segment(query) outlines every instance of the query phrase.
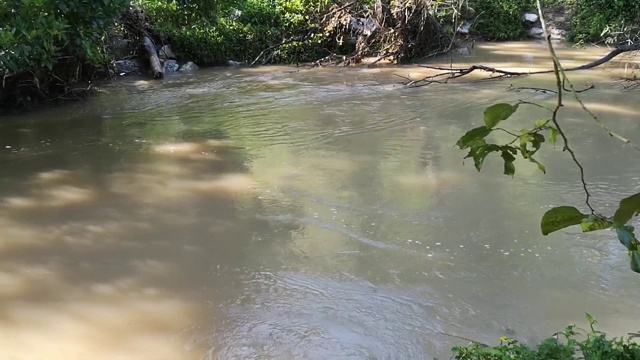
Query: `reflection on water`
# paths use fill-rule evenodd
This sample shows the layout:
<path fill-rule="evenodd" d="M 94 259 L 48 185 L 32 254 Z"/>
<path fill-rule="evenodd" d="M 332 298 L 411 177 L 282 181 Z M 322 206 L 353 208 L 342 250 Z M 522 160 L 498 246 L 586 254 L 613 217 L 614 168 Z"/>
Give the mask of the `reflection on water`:
<path fill-rule="evenodd" d="M 125 81 L 103 88 L 104 93 L 86 102 L 29 114 L 0 123 L 0 350 L 7 359 L 184 359 L 345 358 L 362 359 L 447 357 L 450 346 L 465 343 L 456 335 L 490 343 L 503 334 L 534 341 L 581 319 L 587 310 L 601 319 L 602 329 L 619 335 L 636 329 L 636 276 L 629 273 L 625 250 L 606 234 L 562 233 L 541 237 L 537 219 L 549 206 L 584 202 L 576 171 L 560 148 L 545 150 L 539 157 L 549 172 L 541 176 L 533 164 L 518 164 L 516 179 L 503 177 L 499 161 L 489 160 L 479 175 L 453 145 L 460 135 L 480 122 L 483 108 L 498 101 L 533 100 L 550 105 L 553 97 L 504 91 L 509 85 L 553 87 L 552 76 L 478 83 L 468 81 L 409 90 L 398 87 L 396 74 L 418 78 L 430 70 L 407 66 L 385 69 L 218 69 L 170 77 L 161 82 Z M 632 150 L 621 146 L 582 116 L 574 103 L 568 102 L 561 116 L 584 165 L 598 206 L 611 211 L 620 197 L 638 191 L 638 169 Z M 573 74 L 576 84 L 597 83 L 597 88 L 582 97 L 610 127 L 639 143 L 637 95 L 621 92 L 612 78 L 620 69 L 611 67 Z M 472 57 L 460 61 L 516 68 L 547 68 L 537 42 L 478 45 Z M 579 65 L 604 53 L 600 50 L 563 49 L 560 55 Z M 512 126 L 523 128 L 545 114 L 535 108 L 515 114 Z"/>

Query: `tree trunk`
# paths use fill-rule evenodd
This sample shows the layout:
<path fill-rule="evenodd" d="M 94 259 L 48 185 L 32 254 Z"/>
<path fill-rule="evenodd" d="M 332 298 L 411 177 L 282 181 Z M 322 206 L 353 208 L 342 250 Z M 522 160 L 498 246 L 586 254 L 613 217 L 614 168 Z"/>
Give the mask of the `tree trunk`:
<path fill-rule="evenodd" d="M 162 79 L 164 76 L 164 71 L 152 40 L 148 36 L 144 36 L 143 41 L 144 46 L 151 68 L 154 79 Z"/>

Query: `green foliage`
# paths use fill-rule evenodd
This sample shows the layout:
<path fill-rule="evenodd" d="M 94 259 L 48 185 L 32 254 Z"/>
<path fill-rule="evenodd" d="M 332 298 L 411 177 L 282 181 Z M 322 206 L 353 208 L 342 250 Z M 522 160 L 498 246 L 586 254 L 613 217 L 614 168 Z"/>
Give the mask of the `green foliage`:
<path fill-rule="evenodd" d="M 582 214 L 577 208 L 570 206 L 563 206 L 559 207 L 556 207 L 546 212 L 543 216 L 541 222 L 541 230 L 544 236 L 553 232 L 575 225 L 581 224 L 584 220 L 588 218 L 588 215 Z"/>
<path fill-rule="evenodd" d="M 548 130 L 551 144 L 555 144 L 559 131 L 556 127 L 549 125 L 552 121 L 539 119 L 531 130 L 523 130 L 518 134 L 497 126 L 511 117 L 519 109 L 519 104 L 512 104 L 500 103 L 488 107 L 484 112 L 484 125 L 470 130 L 459 139 L 456 144 L 461 150 L 470 149 L 465 158 L 473 158 L 476 169 L 480 172 L 487 156 L 493 153 L 499 153 L 504 163 L 504 174 L 514 177 L 516 169 L 515 165 L 516 155 L 520 154 L 525 159 L 536 164 L 541 172 L 545 173 L 546 168 L 533 157 L 542 147 L 546 137 L 541 133 Z M 640 213 L 640 192 L 621 200 L 618 208 L 612 217 L 607 217 L 594 213 L 586 215 L 573 206 L 561 206 L 552 208 L 544 214 L 541 220 L 541 233 L 546 235 L 571 226 L 580 225 L 584 233 L 589 232 L 610 229 L 616 229 L 619 241 L 627 248 L 630 259 L 632 271 L 640 273 L 640 243 L 634 233 L 634 228 L 627 224 L 632 218 Z M 487 137 L 495 131 L 502 131 L 512 136 L 512 140 L 504 144 L 500 144 L 487 142 Z"/>
<path fill-rule="evenodd" d="M 640 30 L 640 2 L 636 0 L 575 0 L 575 15 L 572 20 L 572 30 L 569 36 L 569 40 L 577 42 L 597 42 L 604 41 L 610 43 L 616 43 L 624 41 L 628 39 L 637 40 L 638 34 Z"/>
<path fill-rule="evenodd" d="M 477 18 L 477 22 L 474 26 L 474 30 L 483 35 L 486 39 L 502 41 L 507 40 L 517 40 L 525 37 L 526 33 L 525 25 L 522 18 L 523 12 L 535 8 L 532 0 L 477 0 L 469 2 Z"/>
<path fill-rule="evenodd" d="M 635 216 L 640 212 L 640 194 L 636 194 L 621 200 L 619 206 L 614 215 L 613 220 L 614 226 L 618 227 L 624 225 Z"/>
<path fill-rule="evenodd" d="M 484 118 L 485 126 L 489 129 L 493 128 L 500 122 L 509 118 L 518 108 L 518 104 L 513 105 L 502 103 L 491 106 L 485 110 L 484 114 Z"/>
<path fill-rule="evenodd" d="M 545 142 L 545 137 L 540 133 L 543 131 L 550 131 L 553 143 L 558 130 L 549 124 L 549 120 L 536 121 L 535 126 L 532 130 L 524 130 L 518 135 L 501 128 L 495 127 L 500 123 L 510 118 L 519 108 L 519 104 L 513 104 L 500 103 L 488 107 L 484 112 L 484 126 L 478 127 L 469 131 L 460 138 L 456 144 L 462 150 L 469 148 L 469 152 L 464 158 L 473 158 L 476 169 L 480 171 L 485 159 L 489 154 L 496 153 L 500 153 L 504 163 L 504 175 L 515 176 L 515 165 L 516 155 L 520 154 L 524 160 L 525 159 L 536 164 L 541 172 L 546 173 L 546 168 L 533 157 L 541 147 L 542 143 Z M 503 144 L 487 143 L 486 139 L 492 132 L 498 130 L 514 135 L 515 139 L 509 143 Z M 520 146 L 512 145 L 516 143 Z"/>
<path fill-rule="evenodd" d="M 161 24 L 172 24 L 177 27 L 184 26 L 201 22 L 214 22 L 222 11 L 233 5 L 235 1 L 229 0 L 134 0 L 133 3 L 144 9 L 150 19 Z"/>
<path fill-rule="evenodd" d="M 298 61 L 309 61 L 317 59 L 316 49 L 326 42 L 326 38 L 320 34 L 313 34 L 308 38 L 303 38 L 313 26 L 309 15 L 311 10 L 327 5 L 325 0 L 318 0 L 313 3 L 301 0 L 244 0 L 220 11 L 218 19 L 199 20 L 182 16 L 176 4 L 164 6 L 161 14 L 157 7 L 148 12 L 156 11 L 159 15 L 156 19 L 156 30 L 167 35 L 177 56 L 203 64 L 224 64 L 230 59 L 250 62 L 269 46 L 275 45 L 286 39 L 300 35 L 300 41 L 293 41 L 279 47 L 276 53 L 270 60 L 275 63 L 290 63 Z M 155 1 L 143 0 L 142 5 L 146 10 L 148 6 L 155 6 Z M 239 16 L 232 16 L 237 9 Z"/>
<path fill-rule="evenodd" d="M 491 347 L 476 343 L 466 347 L 453 347 L 453 358 L 457 360 L 573 360 L 577 358 L 582 358 L 586 360 L 623 360 L 640 359 L 640 345 L 631 338 L 607 338 L 606 334 L 596 330 L 594 325 L 598 322 L 590 314 L 586 314 L 590 329 L 586 332 L 586 338 L 580 336 L 575 325 L 570 325 L 563 331 L 543 341 L 534 348 L 528 346 L 513 339 L 504 337 L 500 339 L 500 345 Z"/>
<path fill-rule="evenodd" d="M 578 209 L 568 206 L 562 206 L 553 208 L 544 214 L 541 221 L 541 228 L 543 235 L 547 235 L 551 233 L 571 226 L 580 224 L 583 232 L 588 232 L 609 229 L 614 229 L 620 242 L 628 251 L 630 259 L 630 266 L 632 271 L 640 274 L 640 242 L 636 237 L 634 231 L 634 227 L 626 224 L 640 212 L 640 192 L 620 201 L 619 207 L 612 218 L 607 218 L 600 215 L 590 215 L 582 214 Z"/>
<path fill-rule="evenodd" d="M 82 1 L 72 0 L 8 0 L 0 2 L 0 72 L 8 73 L 37 72 L 41 70 L 51 71 L 63 59 L 71 58 L 79 62 L 86 62 L 95 66 L 103 66 L 108 59 L 104 51 L 103 40 L 129 2 L 125 0 Z"/>

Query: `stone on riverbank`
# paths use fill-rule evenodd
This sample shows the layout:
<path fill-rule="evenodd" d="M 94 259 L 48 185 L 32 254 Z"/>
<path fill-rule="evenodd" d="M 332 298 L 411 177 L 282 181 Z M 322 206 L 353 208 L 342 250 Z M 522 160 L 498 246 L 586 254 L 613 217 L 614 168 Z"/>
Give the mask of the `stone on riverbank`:
<path fill-rule="evenodd" d="M 183 72 L 194 71 L 199 69 L 199 67 L 194 63 L 190 61 L 182 65 L 179 69 L 179 71 Z"/>

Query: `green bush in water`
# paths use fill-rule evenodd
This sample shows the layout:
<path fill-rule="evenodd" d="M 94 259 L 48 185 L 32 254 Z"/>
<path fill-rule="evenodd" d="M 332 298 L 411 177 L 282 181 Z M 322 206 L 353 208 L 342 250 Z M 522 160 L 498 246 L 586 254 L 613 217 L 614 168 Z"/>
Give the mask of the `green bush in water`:
<path fill-rule="evenodd" d="M 499 41 L 523 39 L 526 35 L 526 29 L 522 17 L 524 12 L 535 8 L 535 3 L 531 0 L 475 0 L 470 2 L 470 6 L 477 17 L 477 21 L 474 27 L 474 31 L 480 34 L 488 40 L 494 40 Z"/>
<path fill-rule="evenodd" d="M 575 13 L 572 19 L 572 30 L 569 36 L 570 40 L 576 42 L 596 42 L 605 41 L 611 43 L 618 43 L 629 39 L 639 41 L 640 23 L 640 1 L 636 0 L 573 0 L 575 3 Z"/>

